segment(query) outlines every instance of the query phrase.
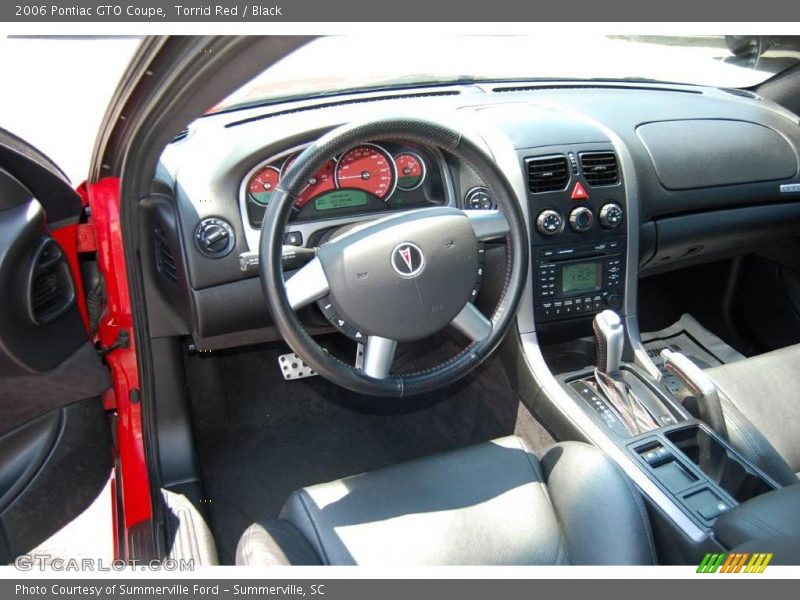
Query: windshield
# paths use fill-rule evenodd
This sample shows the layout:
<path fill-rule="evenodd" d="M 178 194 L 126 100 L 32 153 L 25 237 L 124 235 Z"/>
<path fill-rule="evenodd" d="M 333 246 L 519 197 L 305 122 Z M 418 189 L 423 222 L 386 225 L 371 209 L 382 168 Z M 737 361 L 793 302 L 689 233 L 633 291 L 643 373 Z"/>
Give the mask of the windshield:
<path fill-rule="evenodd" d="M 428 39 L 416 36 L 380 37 L 341 36 L 316 39 L 282 59 L 218 105 L 210 112 L 282 99 L 367 89 L 443 83 L 512 80 L 610 79 L 615 80 L 650 80 L 722 87 L 752 87 L 800 61 L 800 38 L 783 36 L 596 36 L 581 34 L 569 39 L 562 33 L 558 35 L 514 36 L 439 36 Z"/>

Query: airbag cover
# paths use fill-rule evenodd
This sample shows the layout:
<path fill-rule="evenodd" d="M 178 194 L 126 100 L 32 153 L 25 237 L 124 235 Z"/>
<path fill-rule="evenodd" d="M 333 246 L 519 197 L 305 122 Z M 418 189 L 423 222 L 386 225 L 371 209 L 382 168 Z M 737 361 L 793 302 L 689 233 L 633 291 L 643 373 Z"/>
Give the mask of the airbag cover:
<path fill-rule="evenodd" d="M 667 189 L 678 190 L 769 181 L 790 178 L 796 174 L 798 165 L 796 153 L 786 140 L 774 130 L 752 122 L 720 119 L 694 119 L 656 122 L 639 125 L 637 133 L 651 158 L 659 181 Z"/>
<path fill-rule="evenodd" d="M 330 285 L 330 299 L 338 314 L 362 333 L 402 341 L 410 341 L 422 339 L 445 327 L 464 307 L 476 282 L 478 266 L 478 243 L 469 219 L 457 209 L 442 208 L 417 211 L 379 221 L 363 229 L 353 231 L 322 246 L 318 254 Z"/>

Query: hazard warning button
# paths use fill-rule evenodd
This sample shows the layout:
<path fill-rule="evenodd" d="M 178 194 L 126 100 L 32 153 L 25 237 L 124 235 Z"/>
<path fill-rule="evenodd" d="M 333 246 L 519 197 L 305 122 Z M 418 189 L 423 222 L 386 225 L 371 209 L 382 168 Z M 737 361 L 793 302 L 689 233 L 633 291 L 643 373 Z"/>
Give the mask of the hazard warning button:
<path fill-rule="evenodd" d="M 576 182 L 574 187 L 570 196 L 572 200 L 581 200 L 588 199 L 588 194 L 583 186 L 580 182 Z"/>

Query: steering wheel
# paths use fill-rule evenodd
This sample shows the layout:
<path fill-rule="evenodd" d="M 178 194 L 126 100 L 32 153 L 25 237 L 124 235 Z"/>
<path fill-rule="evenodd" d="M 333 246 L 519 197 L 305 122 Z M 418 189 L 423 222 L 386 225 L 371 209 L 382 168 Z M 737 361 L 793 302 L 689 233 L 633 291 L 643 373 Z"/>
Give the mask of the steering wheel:
<path fill-rule="evenodd" d="M 529 248 L 525 221 L 510 184 L 489 155 L 457 131 L 440 124 L 416 118 L 391 118 L 346 125 L 329 132 L 302 152 L 275 189 L 264 219 L 260 242 L 260 277 L 273 320 L 288 345 L 321 376 L 351 391 L 374 396 L 399 397 L 426 393 L 459 380 L 484 361 L 501 342 L 516 314 L 526 281 Z M 320 246 L 315 257 L 285 281 L 282 265 L 283 232 L 296 198 L 309 179 L 331 158 L 355 146 L 375 139 L 415 143 L 439 148 L 468 163 L 493 193 L 500 210 L 463 211 L 452 207 L 435 207 L 406 211 L 355 227 Z M 294 311 L 327 295 L 336 312 L 366 336 L 362 369 L 358 369 L 329 354 L 304 329 Z M 471 341 L 459 354 L 435 367 L 417 373 L 398 375 L 390 373 L 397 343 L 425 339 L 451 324 Z M 507 238 L 505 284 L 492 316 L 488 319 L 469 301 L 479 268 L 479 241 Z"/>

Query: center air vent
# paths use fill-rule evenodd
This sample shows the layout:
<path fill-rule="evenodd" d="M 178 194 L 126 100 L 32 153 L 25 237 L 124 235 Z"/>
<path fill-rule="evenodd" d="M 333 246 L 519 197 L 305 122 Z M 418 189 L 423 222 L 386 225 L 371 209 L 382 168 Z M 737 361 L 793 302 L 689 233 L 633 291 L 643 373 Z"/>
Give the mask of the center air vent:
<path fill-rule="evenodd" d="M 55 320 L 72 307 L 75 299 L 75 292 L 70 270 L 60 246 L 52 238 L 43 238 L 42 242 L 35 254 L 33 264 L 30 272 L 28 306 L 31 319 L 38 325 L 45 325 Z"/>
<path fill-rule="evenodd" d="M 155 259 L 157 271 L 174 284 L 178 282 L 177 269 L 173 253 L 171 249 L 166 236 L 161 227 L 156 226 L 154 230 L 155 250 Z"/>
<path fill-rule="evenodd" d="M 528 185 L 530 192 L 535 193 L 564 190 L 569 182 L 570 177 L 567 157 L 562 155 L 553 155 L 526 159 L 526 164 L 528 176 Z"/>
<path fill-rule="evenodd" d="M 581 168 L 583 172 L 584 178 L 588 185 L 593 187 L 614 185 L 619 183 L 619 170 L 616 155 L 612 152 L 606 151 L 604 152 L 586 152 L 579 155 Z"/>

